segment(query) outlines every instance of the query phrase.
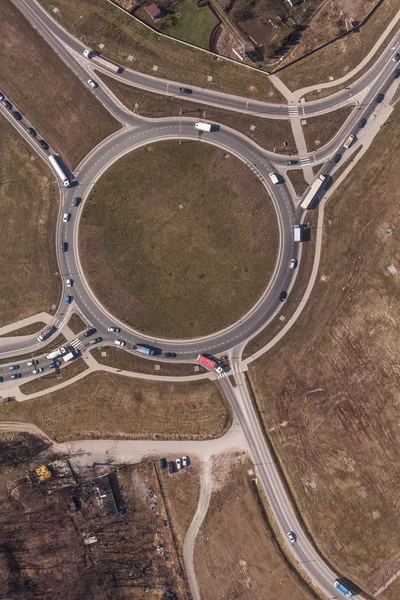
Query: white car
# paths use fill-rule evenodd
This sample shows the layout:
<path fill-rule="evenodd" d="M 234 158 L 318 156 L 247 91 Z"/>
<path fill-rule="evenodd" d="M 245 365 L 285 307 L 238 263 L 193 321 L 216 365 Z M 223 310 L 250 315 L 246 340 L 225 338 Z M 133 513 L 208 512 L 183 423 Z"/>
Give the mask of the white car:
<path fill-rule="evenodd" d="M 38 374 L 43 372 L 45 370 L 41 367 L 38 368 L 32 371 L 33 374 Z"/>
<path fill-rule="evenodd" d="M 91 79 L 90 80 L 89 78 L 88 83 L 93 89 L 96 89 L 98 87 L 98 83 L 95 81 Z"/>
<path fill-rule="evenodd" d="M 73 280 L 71 279 L 67 279 L 66 282 L 67 287 L 69 288 L 73 286 Z"/>
<path fill-rule="evenodd" d="M 109 327 L 106 329 L 110 332 L 120 333 L 118 332 L 120 332 L 120 328 L 116 327 Z"/>
<path fill-rule="evenodd" d="M 290 531 L 290 532 L 287 533 L 287 536 L 289 540 L 292 544 L 296 542 L 296 537 L 295 533 Z"/>
<path fill-rule="evenodd" d="M 176 458 L 176 468 L 178 472 L 182 467 L 182 462 L 180 458 Z"/>
<path fill-rule="evenodd" d="M 188 465 L 188 458 L 187 456 L 183 456 L 182 459 L 182 465 L 183 467 L 187 467 Z"/>
<path fill-rule="evenodd" d="M 66 223 L 70 220 L 70 218 L 71 214 L 69 213 L 64 213 L 63 218 L 63 222 Z"/>
<path fill-rule="evenodd" d="M 293 258 L 294 259 L 291 259 L 290 265 L 290 269 L 296 269 L 297 265 L 298 264 L 297 259 Z"/>
<path fill-rule="evenodd" d="M 120 340 L 115 340 L 114 342 L 116 346 L 122 347 L 126 345 L 126 343 L 124 341 Z"/>
<path fill-rule="evenodd" d="M 34 359 L 26 364 L 28 365 L 26 366 L 33 366 L 37 365 L 39 361 Z"/>

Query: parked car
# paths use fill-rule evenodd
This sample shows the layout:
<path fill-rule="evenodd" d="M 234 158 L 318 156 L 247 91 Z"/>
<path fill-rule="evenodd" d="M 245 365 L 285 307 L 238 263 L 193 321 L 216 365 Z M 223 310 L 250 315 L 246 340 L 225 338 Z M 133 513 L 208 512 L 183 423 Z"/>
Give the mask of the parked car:
<path fill-rule="evenodd" d="M 171 462 L 168 462 L 168 472 L 169 474 L 173 474 L 175 470 L 175 466 L 173 461 L 169 461 Z"/>
<path fill-rule="evenodd" d="M 13 112 L 11 113 L 14 118 L 18 121 L 22 120 L 22 116 L 18 111 L 14 110 L 15 111 L 11 111 Z"/>
<path fill-rule="evenodd" d="M 13 365 L 9 367 L 9 371 L 10 369 L 11 371 L 19 369 L 19 365 Z"/>
<path fill-rule="evenodd" d="M 187 467 L 189 463 L 189 460 L 187 456 L 183 456 L 182 459 L 182 465 L 183 467 Z"/>
<path fill-rule="evenodd" d="M 179 471 L 182 467 L 182 462 L 180 458 L 176 458 L 175 462 L 176 464 L 176 469 Z"/>
<path fill-rule="evenodd" d="M 1 103 L 7 110 L 11 110 L 12 108 L 12 104 L 8 100 L 4 98 L 1 102 Z"/>
<path fill-rule="evenodd" d="M 63 218 L 63 222 L 66 223 L 70 220 L 71 214 L 69 213 L 64 213 Z"/>
<path fill-rule="evenodd" d="M 66 242 L 62 242 L 61 247 L 62 252 L 67 252 L 68 250 L 68 243 Z"/>
<path fill-rule="evenodd" d="M 292 260 L 291 258 L 290 265 L 290 269 L 296 269 L 298 263 L 297 259 L 293 258 Z"/>
<path fill-rule="evenodd" d="M 289 540 L 292 544 L 296 542 L 296 534 L 293 532 L 291 531 L 287 533 L 287 536 Z"/>
<path fill-rule="evenodd" d="M 80 203 L 82 199 L 81 197 L 76 197 L 73 201 L 73 206 L 75 207 L 79 206 Z"/>
<path fill-rule="evenodd" d="M 165 357 L 170 358 L 174 358 L 178 355 L 174 352 L 166 352 L 165 355 Z"/>
<path fill-rule="evenodd" d="M 167 468 L 168 464 L 167 460 L 165 459 L 167 458 L 161 458 L 160 461 L 160 466 L 162 470 L 163 468 L 163 470 Z"/>
<path fill-rule="evenodd" d="M 38 364 L 39 362 L 39 361 L 34 359 L 26 364 L 28 365 L 26 366 L 34 366 Z"/>
<path fill-rule="evenodd" d="M 400 60 L 400 52 L 397 52 L 393 57 L 393 61 L 397 61 L 396 62 Z"/>
<path fill-rule="evenodd" d="M 120 333 L 118 332 L 120 332 L 120 328 L 116 327 L 109 327 L 106 329 L 110 332 Z"/>
<path fill-rule="evenodd" d="M 376 101 L 377 103 L 381 103 L 384 100 L 385 96 L 383 93 L 379 93 L 377 97 L 376 96 Z"/>
<path fill-rule="evenodd" d="M 73 280 L 71 279 L 67 279 L 66 282 L 67 287 L 69 288 L 73 286 Z"/>
<path fill-rule="evenodd" d="M 93 89 L 96 89 L 98 87 L 98 83 L 92 79 L 90 79 L 89 78 L 88 83 Z"/>
<path fill-rule="evenodd" d="M 45 150 L 48 150 L 49 149 L 49 145 L 42 139 L 40 140 L 38 140 L 38 144 Z"/>
<path fill-rule="evenodd" d="M 103 338 L 102 337 L 98 337 L 90 341 L 90 345 L 95 345 L 93 344 L 99 343 L 101 342 Z"/>
<path fill-rule="evenodd" d="M 297 160 L 290 159 L 285 161 L 287 165 L 293 165 L 298 164 L 298 160 Z"/>
<path fill-rule="evenodd" d="M 33 374 L 38 374 L 43 372 L 44 370 L 44 368 L 40 367 L 32 371 Z"/>
<path fill-rule="evenodd" d="M 361 128 L 365 127 L 365 126 L 367 123 L 367 118 L 362 118 L 358 123 L 358 127 Z"/>
<path fill-rule="evenodd" d="M 192 94 L 192 89 L 184 87 L 180 87 L 179 90 L 180 93 L 185 94 Z"/>
<path fill-rule="evenodd" d="M 90 336 L 95 334 L 97 331 L 97 329 L 95 328 L 92 328 L 88 329 L 88 330 L 84 332 L 84 336 L 86 337 L 90 337 Z"/>
<path fill-rule="evenodd" d="M 12 375 L 11 374 L 11 379 L 17 379 L 22 377 L 23 376 L 19 373 L 17 373 Z"/>
<path fill-rule="evenodd" d="M 70 305 L 72 303 L 73 299 L 73 297 L 69 295 L 67 295 L 65 300 L 65 304 L 68 305 Z"/>
<path fill-rule="evenodd" d="M 283 302 L 284 301 L 286 300 L 288 295 L 286 291 L 282 291 L 280 295 L 279 296 L 279 301 Z"/>
<path fill-rule="evenodd" d="M 120 347 L 124 347 L 126 345 L 125 341 L 119 340 L 117 339 L 114 341 L 115 345 L 116 345 Z"/>
<path fill-rule="evenodd" d="M 36 132 L 32 127 L 28 127 L 26 130 L 28 134 L 32 137 L 36 137 L 37 133 Z"/>

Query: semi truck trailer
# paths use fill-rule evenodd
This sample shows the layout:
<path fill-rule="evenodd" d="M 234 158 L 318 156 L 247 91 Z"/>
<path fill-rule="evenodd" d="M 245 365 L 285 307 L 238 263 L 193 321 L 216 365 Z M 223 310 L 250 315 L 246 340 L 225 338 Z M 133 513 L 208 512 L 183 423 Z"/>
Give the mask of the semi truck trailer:
<path fill-rule="evenodd" d="M 51 326 L 47 328 L 37 337 L 37 340 L 40 342 L 45 340 L 49 337 L 56 331 L 56 327 L 55 326 Z"/>
<path fill-rule="evenodd" d="M 64 187 L 69 187 L 71 183 L 67 174 L 63 169 L 59 163 L 58 160 L 58 156 L 54 155 L 50 155 L 49 160 L 51 164 L 54 168 L 58 175 L 62 181 Z"/>
<path fill-rule="evenodd" d="M 140 353 L 150 356 L 154 355 L 155 354 L 155 350 L 149 346 L 143 345 L 137 345 L 133 348 L 136 350 Z"/>
<path fill-rule="evenodd" d="M 83 50 L 83 55 L 87 58 L 91 60 L 96 64 L 113 72 L 118 73 L 122 71 L 122 67 L 119 65 L 101 56 L 98 52 L 87 49 Z"/>
<path fill-rule="evenodd" d="M 353 593 L 344 585 L 338 580 L 336 580 L 333 585 L 336 588 L 347 598 L 349 598 L 353 597 Z"/>
<path fill-rule="evenodd" d="M 76 351 L 71 351 L 69 352 L 63 356 L 63 361 L 66 362 L 67 362 L 75 358 L 78 354 L 78 352 Z"/>
<path fill-rule="evenodd" d="M 212 128 L 212 124 L 208 123 L 201 122 L 197 122 L 196 124 L 195 122 L 195 128 L 201 131 L 211 132 Z"/>
<path fill-rule="evenodd" d="M 203 355 L 198 355 L 197 360 L 199 362 L 210 368 L 214 369 L 217 373 L 223 373 L 224 369 L 218 364 L 218 362 L 210 358 Z"/>
<path fill-rule="evenodd" d="M 60 348 L 53 351 L 49 353 L 46 357 L 49 360 L 51 360 L 59 357 L 68 353 L 68 348 L 64 347 L 60 347 Z"/>
<path fill-rule="evenodd" d="M 301 204 L 301 208 L 305 210 L 309 208 L 316 196 L 320 190 L 326 178 L 326 175 L 319 175 L 312 185 Z"/>
<path fill-rule="evenodd" d="M 302 238 L 302 234 L 301 227 L 299 224 L 295 224 L 293 228 L 294 241 L 297 242 L 301 242 Z"/>

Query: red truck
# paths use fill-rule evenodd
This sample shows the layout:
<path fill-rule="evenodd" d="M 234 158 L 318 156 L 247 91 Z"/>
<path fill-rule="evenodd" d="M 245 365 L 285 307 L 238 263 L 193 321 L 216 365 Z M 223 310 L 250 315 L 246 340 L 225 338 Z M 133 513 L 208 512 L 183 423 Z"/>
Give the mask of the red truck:
<path fill-rule="evenodd" d="M 214 369 L 219 373 L 223 373 L 224 371 L 222 367 L 218 365 L 216 361 L 206 357 L 206 356 L 202 355 L 198 355 L 197 360 L 199 362 L 212 369 Z"/>

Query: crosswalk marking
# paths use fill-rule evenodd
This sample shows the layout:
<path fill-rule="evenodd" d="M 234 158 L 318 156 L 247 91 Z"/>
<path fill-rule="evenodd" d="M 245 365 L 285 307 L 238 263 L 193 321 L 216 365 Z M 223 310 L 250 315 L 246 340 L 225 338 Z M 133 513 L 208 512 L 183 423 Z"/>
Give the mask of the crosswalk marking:
<path fill-rule="evenodd" d="M 303 164 L 309 164 L 310 162 L 310 158 L 308 157 L 304 157 L 306 158 L 300 158 L 300 163 Z"/>
<path fill-rule="evenodd" d="M 80 339 L 77 338 L 71 342 L 71 344 L 75 349 L 79 350 L 83 350 L 85 346 L 84 345 Z"/>
<path fill-rule="evenodd" d="M 288 108 L 289 116 L 293 116 L 294 117 L 299 115 L 299 107 L 297 106 L 289 106 Z"/>

